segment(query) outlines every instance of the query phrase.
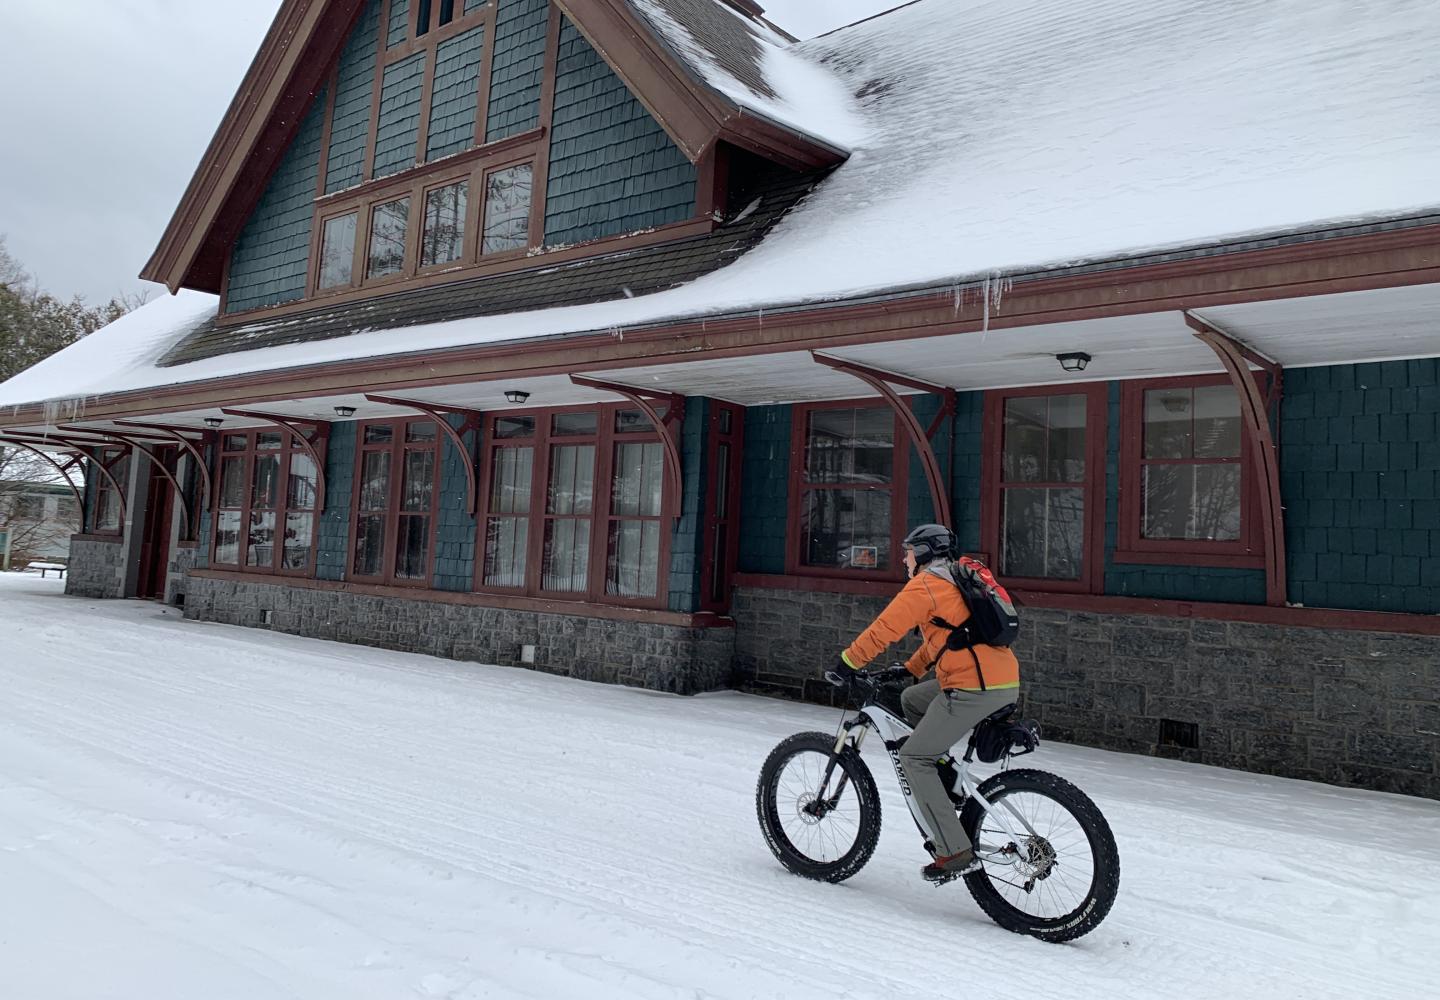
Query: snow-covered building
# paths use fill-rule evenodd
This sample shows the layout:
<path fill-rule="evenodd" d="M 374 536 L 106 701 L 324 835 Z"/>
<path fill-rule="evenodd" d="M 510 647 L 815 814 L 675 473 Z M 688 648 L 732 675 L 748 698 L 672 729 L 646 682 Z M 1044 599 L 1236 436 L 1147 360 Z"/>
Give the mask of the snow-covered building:
<path fill-rule="evenodd" d="M 0 386 L 0 436 L 88 458 L 86 530 L 72 544 L 72 592 L 181 601 L 188 616 L 693 693 L 730 684 L 818 695 L 821 671 L 898 587 L 906 527 L 938 519 L 992 565 L 1023 601 L 1027 708 L 1055 737 L 1440 798 L 1440 369 L 1440 16 L 1425 0 L 1378 0 L 1360 17 L 1342 0 L 923 0 L 801 44 L 774 28 L 751 0 L 286 0 L 144 274 L 175 291 Z"/>

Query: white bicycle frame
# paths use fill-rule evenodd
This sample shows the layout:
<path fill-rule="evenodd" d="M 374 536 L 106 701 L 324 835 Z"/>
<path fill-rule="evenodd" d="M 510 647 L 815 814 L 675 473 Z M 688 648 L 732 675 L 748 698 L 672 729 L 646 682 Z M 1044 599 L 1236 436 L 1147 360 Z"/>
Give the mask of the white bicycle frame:
<path fill-rule="evenodd" d="M 900 762 L 899 742 L 911 734 L 914 730 L 901 719 L 878 704 L 867 704 L 858 710 L 857 717 L 846 722 L 837 738 L 834 752 L 839 755 L 848 739 L 858 753 L 866 732 L 872 728 L 879 734 L 885 745 L 909 810 L 917 825 L 934 843 L 938 842 L 934 831 L 929 828 L 921 814 Z M 1017 849 L 1027 838 L 1019 835 L 1006 819 L 1006 812 L 1032 837 L 1040 836 L 1027 819 L 1008 802 L 1001 801 L 1005 811 L 994 810 L 994 805 L 979 792 L 978 784 L 970 773 L 969 763 L 960 757 L 955 757 L 955 765 L 960 783 L 966 795 L 978 803 L 985 814 L 991 816 Z M 987 856 L 991 860 L 1013 864 L 1018 855 L 1005 849 L 1007 845 L 993 845 L 977 840 L 974 846 L 977 855 Z"/>

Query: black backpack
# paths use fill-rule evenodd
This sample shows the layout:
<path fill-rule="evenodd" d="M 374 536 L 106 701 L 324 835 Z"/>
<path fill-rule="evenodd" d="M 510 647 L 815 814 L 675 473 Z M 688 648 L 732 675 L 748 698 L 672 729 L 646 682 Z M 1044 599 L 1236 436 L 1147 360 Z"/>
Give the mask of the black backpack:
<path fill-rule="evenodd" d="M 962 556 L 949 562 L 952 577 L 971 616 L 959 626 L 938 617 L 932 618 L 931 624 L 949 630 L 945 648 L 952 650 L 971 650 L 982 691 L 986 686 L 975 649 L 976 644 L 1008 648 L 1018 636 L 1020 621 L 1014 602 L 983 563 L 968 556 Z"/>

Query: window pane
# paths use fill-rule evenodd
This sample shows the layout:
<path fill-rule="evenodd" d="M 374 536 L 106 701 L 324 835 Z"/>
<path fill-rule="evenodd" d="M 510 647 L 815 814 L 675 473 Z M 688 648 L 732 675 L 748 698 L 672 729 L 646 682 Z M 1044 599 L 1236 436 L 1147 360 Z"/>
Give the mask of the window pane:
<path fill-rule="evenodd" d="M 807 490 L 802 504 L 801 527 L 803 541 L 802 562 L 808 566 L 865 569 L 886 569 L 890 566 L 891 500 L 889 492 L 845 489 Z"/>
<path fill-rule="evenodd" d="M 399 520 L 395 572 L 395 577 L 403 579 L 423 579 L 426 575 L 430 518 L 426 516 L 401 516 Z"/>
<path fill-rule="evenodd" d="M 371 452 L 364 455 L 361 473 L 359 509 L 363 511 L 384 511 L 388 508 L 390 460 L 390 452 Z"/>
<path fill-rule="evenodd" d="M 1240 455 L 1241 429 L 1239 397 L 1231 385 L 1196 387 L 1193 393 L 1195 411 L 1194 434 L 1194 457 L 1199 458 L 1232 458 Z"/>
<path fill-rule="evenodd" d="M 528 519 L 514 517 L 489 518 L 487 523 L 484 582 L 486 586 L 503 587 L 522 587 L 525 583 L 526 556 L 528 541 Z"/>
<path fill-rule="evenodd" d="M 657 590 L 659 550 L 659 522 L 626 520 L 611 522 L 607 556 L 606 593 L 632 597 L 654 597 Z"/>
<path fill-rule="evenodd" d="M 462 256 L 468 195 L 468 182 L 462 182 L 430 191 L 426 196 L 426 209 L 421 258 L 421 266 L 430 266 L 458 260 Z"/>
<path fill-rule="evenodd" d="M 434 487 L 434 473 L 435 453 L 431 449 L 406 451 L 404 462 L 404 479 L 402 491 L 402 510 L 416 512 L 430 512 Z"/>
<path fill-rule="evenodd" d="M 247 437 L 242 434 L 230 434 L 224 436 L 223 443 L 223 450 L 228 451 L 244 451 L 247 446 Z"/>
<path fill-rule="evenodd" d="M 542 567 L 542 586 L 544 590 L 560 592 L 584 592 L 587 588 L 590 535 L 590 521 L 578 519 L 552 519 L 546 521 Z"/>
<path fill-rule="evenodd" d="M 263 432 L 256 435 L 256 447 L 260 450 L 275 450 L 281 448 L 283 444 L 283 436 L 278 432 Z"/>
<path fill-rule="evenodd" d="M 653 432 L 655 427 L 644 411 L 636 409 L 619 410 L 616 414 L 614 429 L 616 433 L 628 433 Z"/>
<path fill-rule="evenodd" d="M 406 235 L 409 210 L 409 197 L 378 205 L 373 209 L 367 275 L 373 278 L 399 273 L 404 268 Z"/>
<path fill-rule="evenodd" d="M 438 435 L 437 425 L 432 421 L 418 421 L 407 424 L 405 440 L 410 443 L 421 442 L 432 442 L 436 440 Z"/>
<path fill-rule="evenodd" d="M 721 520 L 728 516 L 730 465 L 730 445 L 725 443 L 718 444 L 715 469 L 716 473 L 711 493 L 711 498 L 714 505 L 714 517 Z"/>
<path fill-rule="evenodd" d="M 357 518 L 354 569 L 355 574 L 361 576 L 379 576 L 382 571 L 386 519 L 384 515 L 368 515 Z"/>
<path fill-rule="evenodd" d="M 309 513 L 288 513 L 286 517 L 286 527 L 283 545 L 282 562 L 283 568 L 294 570 L 304 569 L 308 564 L 312 540 L 314 515 Z"/>
<path fill-rule="evenodd" d="M 271 509 L 275 507 L 278 488 L 278 482 L 280 471 L 280 455 L 272 452 L 257 454 L 254 460 L 252 479 L 252 507 Z"/>
<path fill-rule="evenodd" d="M 222 511 L 217 514 L 215 524 L 216 540 L 214 563 L 233 565 L 238 562 L 240 523 L 241 517 L 240 511 Z"/>
<path fill-rule="evenodd" d="M 317 506 L 315 464 L 305 453 L 292 453 L 287 490 L 286 507 L 291 510 L 310 510 Z"/>
<path fill-rule="evenodd" d="M 616 444 L 612 482 L 611 513 L 618 516 L 659 516 L 661 512 L 664 455 L 662 447 L 658 442 Z"/>
<path fill-rule="evenodd" d="M 1175 465 L 1158 463 L 1145 466 L 1143 482 L 1143 532 L 1145 538 L 1220 541 L 1234 541 L 1240 538 L 1241 490 L 1241 472 L 1238 462 L 1207 465 Z"/>
<path fill-rule="evenodd" d="M 235 457 L 222 460 L 219 506 L 223 508 L 238 508 L 243 504 L 244 462 L 243 458 Z"/>
<path fill-rule="evenodd" d="M 551 435 L 560 436 L 594 436 L 598 430 L 598 415 L 595 411 L 585 412 L 556 414 L 552 419 Z"/>
<path fill-rule="evenodd" d="M 1085 479 L 1086 396 L 1077 394 L 1061 396 L 1031 396 L 1013 397 L 1005 400 L 1002 476 L 1004 482 L 1081 482 Z"/>
<path fill-rule="evenodd" d="M 364 444 L 377 444 L 390 443 L 393 439 L 393 429 L 391 425 L 385 424 L 371 424 L 364 429 Z"/>
<path fill-rule="evenodd" d="M 810 411 L 804 472 L 808 481 L 823 483 L 888 483 L 892 481 L 894 454 L 894 415 L 887 409 L 828 409 Z"/>
<path fill-rule="evenodd" d="M 352 281 L 358 214 L 352 213 L 326 220 L 323 232 L 318 288 L 324 289 L 350 285 Z"/>
<path fill-rule="evenodd" d="M 711 556 L 710 591 L 710 599 L 715 602 L 722 602 L 726 599 L 725 585 L 728 553 L 727 546 L 728 532 L 724 523 L 716 525 L 713 537 Z"/>
<path fill-rule="evenodd" d="M 1144 457 L 1149 458 L 1192 458 L 1193 397 L 1191 388 L 1186 387 L 1146 391 L 1144 395 Z"/>
<path fill-rule="evenodd" d="M 529 513 L 531 503 L 533 460 L 533 449 L 527 448 L 501 448 L 494 451 L 494 468 L 490 501 L 490 510 L 494 513 Z"/>
<path fill-rule="evenodd" d="M 535 419 L 531 417 L 502 417 L 496 419 L 495 428 L 495 436 L 500 439 L 520 437 L 532 437 L 535 432 Z"/>
<path fill-rule="evenodd" d="M 733 427 L 733 412 L 729 409 L 724 409 L 719 412 L 719 433 L 724 434 L 731 434 Z"/>
<path fill-rule="evenodd" d="M 275 523 L 275 515 L 273 511 L 251 513 L 246 562 L 248 566 L 272 567 L 274 563 L 274 550 L 273 546 Z"/>
<path fill-rule="evenodd" d="M 551 514 L 574 515 L 587 515 L 592 512 L 593 502 L 594 464 L 595 449 L 593 445 L 552 446 L 546 512 Z"/>
<path fill-rule="evenodd" d="M 1082 488 L 1016 488 L 1003 490 L 1003 527 L 1001 573 L 1010 576 L 1056 579 L 1079 579 L 1083 561 L 1084 497 Z"/>
<path fill-rule="evenodd" d="M 492 253 L 528 248 L 528 228 L 531 200 L 532 168 L 529 163 L 491 173 L 487 179 L 485 213 L 481 253 Z"/>

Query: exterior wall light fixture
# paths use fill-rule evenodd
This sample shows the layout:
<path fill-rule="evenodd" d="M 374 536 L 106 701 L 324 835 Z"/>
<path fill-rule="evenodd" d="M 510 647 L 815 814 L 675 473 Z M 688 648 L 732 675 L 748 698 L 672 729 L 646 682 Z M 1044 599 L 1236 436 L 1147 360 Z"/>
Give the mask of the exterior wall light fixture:
<path fill-rule="evenodd" d="M 203 420 L 206 427 L 213 430 L 218 428 L 223 424 L 223 420 L 221 418 L 213 417 L 208 417 Z"/>
<path fill-rule="evenodd" d="M 506 390 L 505 395 L 506 400 L 513 404 L 524 404 L 528 399 L 531 393 L 521 390 Z"/>
<path fill-rule="evenodd" d="M 336 416 L 343 419 L 353 416 L 356 412 L 356 408 L 352 406 L 338 405 L 333 408 Z"/>
<path fill-rule="evenodd" d="M 1081 352 L 1070 352 L 1055 355 L 1063 370 L 1067 372 L 1083 372 L 1091 360 L 1091 356 L 1087 353 Z"/>

